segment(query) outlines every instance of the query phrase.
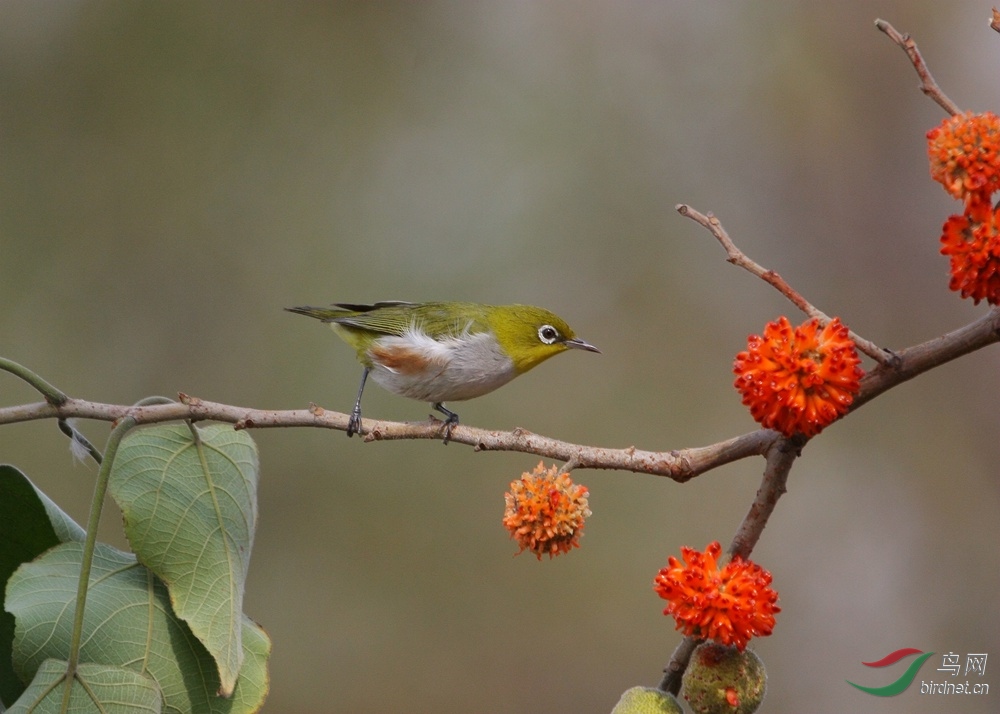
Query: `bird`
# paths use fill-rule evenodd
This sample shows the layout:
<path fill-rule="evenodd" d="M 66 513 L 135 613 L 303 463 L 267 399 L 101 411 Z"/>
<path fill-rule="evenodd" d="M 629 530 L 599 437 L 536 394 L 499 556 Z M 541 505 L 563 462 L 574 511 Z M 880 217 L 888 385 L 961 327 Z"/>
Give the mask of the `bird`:
<path fill-rule="evenodd" d="M 444 415 L 444 444 L 448 443 L 460 416 L 445 406 L 446 402 L 463 401 L 484 395 L 502 386 L 546 360 L 569 349 L 600 353 L 599 349 L 578 337 L 564 320 L 546 309 L 527 305 L 492 305 L 467 302 L 428 302 L 383 301 L 370 304 L 334 303 L 331 307 L 289 306 L 286 311 L 315 318 L 329 324 L 337 335 L 353 348 L 363 369 L 356 400 L 346 430 L 348 438 L 361 431 L 361 400 L 368 376 L 387 391 L 409 398 L 431 403 L 434 410 Z"/>

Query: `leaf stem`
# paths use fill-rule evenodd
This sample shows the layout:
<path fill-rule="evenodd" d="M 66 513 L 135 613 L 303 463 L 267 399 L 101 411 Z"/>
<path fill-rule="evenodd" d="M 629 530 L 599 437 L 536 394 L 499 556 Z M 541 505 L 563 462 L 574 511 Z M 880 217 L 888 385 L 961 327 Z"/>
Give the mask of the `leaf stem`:
<path fill-rule="evenodd" d="M 98 474 L 87 525 L 87 532 L 82 554 L 75 612 L 68 656 L 63 710 L 65 711 L 79 661 L 79 654 L 82 636 L 87 593 L 97 539 L 97 532 L 104 501 L 108 488 L 110 473 L 117 450 L 125 434 L 137 424 L 137 420 L 130 414 L 121 419 L 109 435 L 105 450 L 105 456 Z"/>
<path fill-rule="evenodd" d="M 24 366 L 6 358 L 0 356 L 0 368 L 20 378 L 41 393 L 47 402 L 54 406 L 60 406 L 67 402 L 69 398 L 66 394 Z"/>

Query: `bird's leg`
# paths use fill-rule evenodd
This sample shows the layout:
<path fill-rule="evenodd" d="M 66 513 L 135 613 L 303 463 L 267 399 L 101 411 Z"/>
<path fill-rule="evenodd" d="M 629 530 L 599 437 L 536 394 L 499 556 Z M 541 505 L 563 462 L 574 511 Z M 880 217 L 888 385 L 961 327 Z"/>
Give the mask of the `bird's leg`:
<path fill-rule="evenodd" d="M 448 409 L 441 402 L 437 402 L 432 405 L 434 409 L 447 417 L 444 423 L 445 431 L 445 435 L 443 443 L 446 445 L 450 440 L 453 427 L 459 423 L 459 416 L 454 412 Z"/>
<path fill-rule="evenodd" d="M 367 377 L 369 373 L 369 368 L 365 366 L 362 376 L 358 392 L 356 401 L 350 416 L 346 433 L 348 438 L 361 431 L 361 400 Z"/>

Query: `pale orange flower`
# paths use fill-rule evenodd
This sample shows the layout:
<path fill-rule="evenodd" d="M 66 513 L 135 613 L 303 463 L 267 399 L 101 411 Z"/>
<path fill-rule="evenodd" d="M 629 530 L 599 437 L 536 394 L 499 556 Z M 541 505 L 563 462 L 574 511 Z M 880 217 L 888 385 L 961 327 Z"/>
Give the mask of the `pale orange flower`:
<path fill-rule="evenodd" d="M 947 118 L 941 124 L 927 133 L 931 177 L 942 184 L 947 192 L 957 198 L 967 200 L 975 194 L 987 199 L 993 192 L 1000 190 L 1000 118 L 991 112 L 976 114 L 969 112 Z"/>
<path fill-rule="evenodd" d="M 574 484 L 568 472 L 559 473 L 555 466 L 545 470 L 544 464 L 540 462 L 533 472 L 522 474 L 522 478 L 510 484 L 510 491 L 505 494 L 506 507 L 503 524 L 520 546 L 519 553 L 530 549 L 540 560 L 543 554 L 548 554 L 550 558 L 567 552 L 578 546 L 585 519 L 591 515 L 588 505 L 588 491 L 584 486 Z"/>

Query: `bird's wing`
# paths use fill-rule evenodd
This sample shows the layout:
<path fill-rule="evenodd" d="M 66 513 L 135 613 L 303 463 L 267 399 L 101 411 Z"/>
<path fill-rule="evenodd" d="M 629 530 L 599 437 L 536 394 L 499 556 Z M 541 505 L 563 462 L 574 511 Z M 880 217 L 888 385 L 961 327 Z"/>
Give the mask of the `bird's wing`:
<path fill-rule="evenodd" d="M 467 303 L 413 303 L 394 301 L 376 303 L 372 305 L 337 305 L 343 309 L 362 308 L 346 314 L 331 317 L 328 321 L 346 327 L 389 335 L 401 336 L 414 330 L 427 335 L 438 341 L 466 333 L 477 333 L 487 330 L 489 326 L 483 318 L 483 306 Z"/>
<path fill-rule="evenodd" d="M 339 303 L 335 306 L 352 312 L 331 317 L 328 321 L 345 327 L 398 336 L 413 326 L 414 316 L 412 308 L 413 303 L 401 301 L 385 301 L 367 305 Z"/>

